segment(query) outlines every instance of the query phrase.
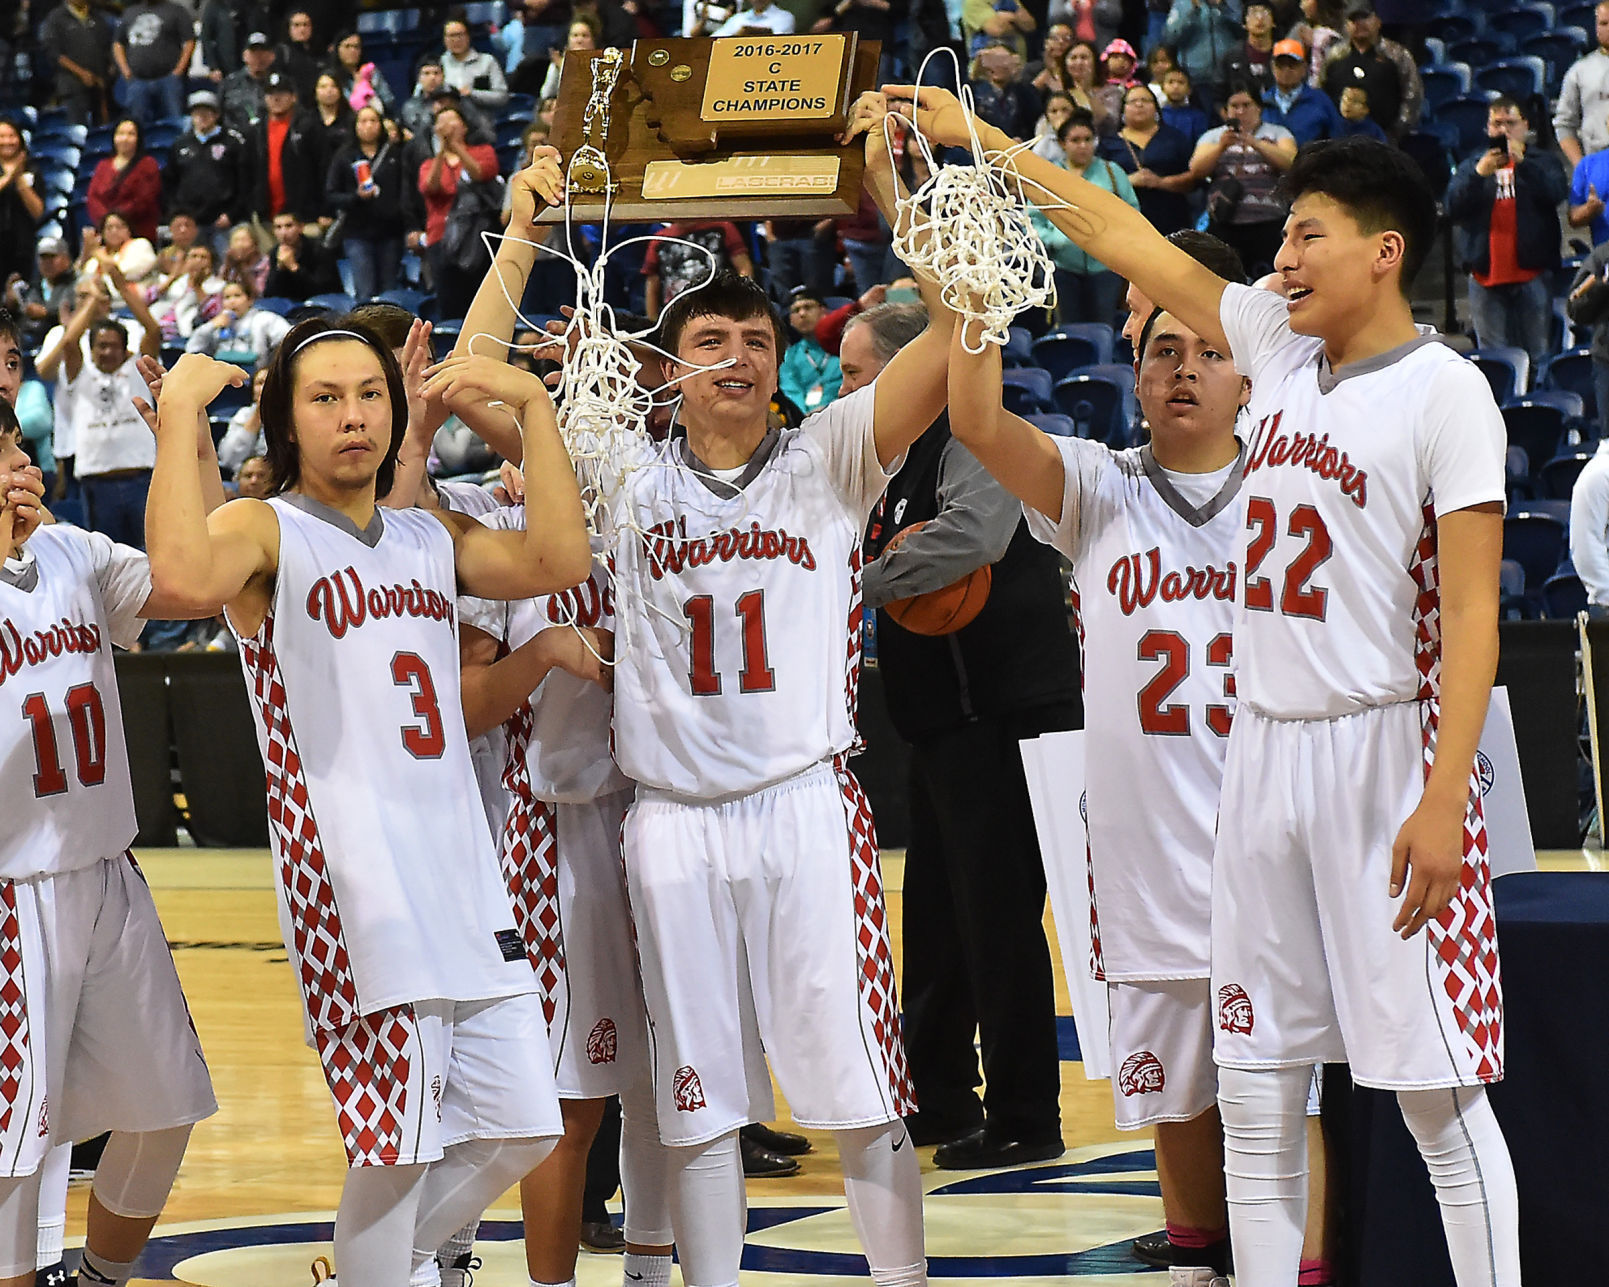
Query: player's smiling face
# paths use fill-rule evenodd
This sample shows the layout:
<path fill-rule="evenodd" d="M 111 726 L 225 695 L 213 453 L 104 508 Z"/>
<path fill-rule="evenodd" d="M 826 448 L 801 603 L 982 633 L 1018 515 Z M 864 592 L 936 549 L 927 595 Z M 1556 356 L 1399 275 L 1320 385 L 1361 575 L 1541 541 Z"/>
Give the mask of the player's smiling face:
<path fill-rule="evenodd" d="M 379 357 L 362 341 L 331 340 L 314 344 L 297 357 L 293 406 L 293 433 L 299 452 L 302 490 L 317 490 L 322 485 L 345 490 L 372 484 L 388 449 L 392 426 L 392 409 L 384 372 Z"/>
<path fill-rule="evenodd" d="M 1137 394 L 1157 447 L 1164 450 L 1171 444 L 1198 443 L 1206 437 L 1221 437 L 1226 448 L 1232 441 L 1236 414 L 1249 397 L 1249 384 L 1238 374 L 1226 349 L 1205 340 L 1166 312 L 1159 314 L 1150 329 L 1138 365 Z"/>
<path fill-rule="evenodd" d="M 1290 325 L 1297 333 L 1327 339 L 1369 314 L 1375 308 L 1381 280 L 1400 264 L 1401 235 L 1394 232 L 1363 233 L 1349 209 L 1325 194 L 1309 193 L 1297 198 L 1286 221 L 1284 241 L 1273 265 L 1282 278 Z"/>
<path fill-rule="evenodd" d="M 681 360 L 673 375 L 685 375 L 689 366 L 708 367 L 730 360 L 731 365 L 713 371 L 701 370 L 682 381 L 683 400 L 682 417 L 690 428 L 741 429 L 752 427 L 757 416 L 762 422 L 777 387 L 778 357 L 774 332 L 769 317 L 759 316 L 741 321 L 714 314 L 690 318 L 679 340 L 677 354 Z"/>

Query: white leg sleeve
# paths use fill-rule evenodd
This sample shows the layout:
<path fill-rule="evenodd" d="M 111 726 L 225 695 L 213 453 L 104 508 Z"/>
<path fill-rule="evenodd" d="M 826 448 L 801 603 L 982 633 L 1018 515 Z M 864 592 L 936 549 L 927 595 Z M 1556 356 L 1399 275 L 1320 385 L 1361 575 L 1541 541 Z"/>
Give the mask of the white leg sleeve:
<path fill-rule="evenodd" d="M 834 1132 L 839 1149 L 850 1216 L 870 1266 L 872 1279 L 881 1287 L 913 1287 L 926 1281 L 921 1179 L 915 1152 L 903 1123 L 895 1122 L 877 1126 Z"/>
<path fill-rule="evenodd" d="M 1518 1241 L 1517 1189 L 1509 1152 L 1483 1087 L 1398 1092 L 1398 1102 L 1435 1187 L 1455 1278 L 1460 1287 L 1517 1287 L 1521 1282 Z"/>
<path fill-rule="evenodd" d="M 356 1167 L 348 1171 L 335 1224 L 334 1240 L 337 1274 L 342 1287 L 397 1287 L 408 1280 L 418 1206 L 428 1167 L 421 1165 Z"/>
<path fill-rule="evenodd" d="M 652 1086 L 645 1077 L 620 1089 L 621 1115 L 620 1171 L 625 1217 L 624 1230 L 627 1241 L 638 1246 L 665 1246 L 673 1241 L 671 1214 L 672 1151 L 660 1141 Z"/>
<path fill-rule="evenodd" d="M 162 1130 L 138 1133 L 116 1132 L 111 1134 L 95 1174 L 93 1192 L 100 1205 L 113 1215 L 137 1219 L 149 1219 L 161 1214 L 183 1159 L 192 1128 L 188 1124 Z"/>
<path fill-rule="evenodd" d="M 1305 1227 L 1307 1188 L 1306 1100 L 1312 1072 L 1310 1067 L 1252 1071 L 1220 1067 L 1218 1077 L 1218 1099 L 1224 1130 L 1226 1192 L 1237 1283 L 1242 1287 L 1288 1287 L 1297 1280 Z"/>
<path fill-rule="evenodd" d="M 412 1240 L 415 1268 L 434 1259 L 438 1249 L 470 1220 L 480 1215 L 498 1197 L 542 1162 L 558 1141 L 554 1138 L 474 1139 L 447 1147 L 442 1158 L 428 1167 L 417 1213 L 417 1223 Z"/>
<path fill-rule="evenodd" d="M 62 1144 L 51 1149 L 40 1169 L 40 1186 L 38 1208 L 37 1269 L 46 1269 L 63 1259 L 64 1239 L 72 1144 Z"/>
<path fill-rule="evenodd" d="M 36 1247 L 41 1168 L 30 1175 L 11 1178 L 0 1178 L 0 1278 L 18 1277 L 35 1273 Z"/>
<path fill-rule="evenodd" d="M 686 1287 L 733 1287 L 737 1283 L 746 1223 L 746 1196 L 737 1133 L 732 1133 L 704 1145 L 668 1149 L 672 1159 L 671 1216 Z"/>

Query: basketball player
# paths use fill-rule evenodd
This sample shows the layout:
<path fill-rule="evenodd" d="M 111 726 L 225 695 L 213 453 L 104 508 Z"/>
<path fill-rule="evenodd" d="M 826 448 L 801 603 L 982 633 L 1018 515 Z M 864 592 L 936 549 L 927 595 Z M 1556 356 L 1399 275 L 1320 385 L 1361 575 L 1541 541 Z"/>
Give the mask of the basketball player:
<path fill-rule="evenodd" d="M 281 921 L 351 1164 L 336 1224 L 337 1265 L 347 1287 L 435 1281 L 435 1248 L 543 1157 L 560 1130 L 544 1021 L 480 810 L 459 710 L 456 588 L 491 597 L 529 597 L 583 580 L 590 564 L 574 476 L 558 440 L 546 391 L 534 377 L 486 360 L 450 360 L 436 369 L 425 389 L 453 404 L 496 398 L 515 410 L 524 432 L 532 498 L 545 520 L 527 533 L 495 533 L 458 514 L 376 510 L 375 490 L 388 488 L 408 415 L 402 374 L 389 348 L 362 324 L 318 319 L 293 326 L 270 365 L 259 404 L 278 493 L 268 501 L 236 500 L 205 517 L 192 468 L 183 470 L 184 432 L 225 385 L 244 383 L 244 371 L 208 358 L 187 354 L 165 378 L 159 399 L 158 454 L 147 523 L 154 578 L 180 600 L 223 604 L 240 646 L 269 775 L 270 819 L 280 872 Z"/>
<path fill-rule="evenodd" d="M 34 1281 L 40 1247 L 41 1184 L 47 1152 L 57 1164 L 53 1187 L 65 1190 L 65 1155 L 73 1140 L 113 1131 L 94 1180 L 80 1282 L 124 1284 L 168 1196 L 194 1123 L 216 1111 L 210 1081 L 151 896 L 127 849 L 137 829 L 110 644 L 132 645 L 145 618 L 201 615 L 152 590 L 143 554 L 72 526 L 39 526 L 44 484 L 27 460 L 9 398 L 0 401 L 0 703 L 15 698 L 0 775 L 0 812 L 12 822 L 0 847 L 0 964 L 5 973 L 7 1054 L 0 1082 L 0 1280 L 12 1287 Z M 197 472 L 193 421 L 189 468 Z"/>
<path fill-rule="evenodd" d="M 1415 326 L 1407 291 L 1434 235 L 1435 204 L 1415 165 L 1389 146 L 1352 138 L 1304 148 L 1284 181 L 1292 207 L 1277 260 L 1284 296 L 1225 283 L 1077 176 L 1023 155 L 1021 174 L 1046 188 L 1047 215 L 1073 239 L 1210 342 L 1228 345 L 1253 385 L 1247 464 L 1247 541 L 1241 553 L 1234 636 L 1239 710 L 1229 747 L 1214 869 L 1212 960 L 1229 1201 L 1238 1279 L 1248 1287 L 1292 1281 L 1303 1234 L 1307 1066 L 1346 1059 L 1357 1083 L 1395 1091 L 1436 1189 L 1459 1287 L 1520 1282 L 1513 1166 L 1483 1087 L 1502 1076 L 1501 992 L 1480 799 L 1468 786 L 1495 668 L 1505 433 L 1489 389 L 1476 370 Z M 922 90 L 921 127 L 938 141 L 960 142 L 967 130 L 959 103 L 941 91 Z M 1001 132 L 983 127 L 986 148 L 1008 145 Z M 898 88 L 902 114 L 913 113 L 912 89 Z"/>
<path fill-rule="evenodd" d="M 621 826 L 634 789 L 611 758 L 610 739 L 614 594 L 606 566 L 596 561 L 591 579 L 572 590 L 512 603 L 460 599 L 465 722 L 471 737 L 506 724 L 508 748 L 503 780 L 511 802 L 501 834 L 500 858 L 521 933 L 542 990 L 566 1135 L 552 1154 L 520 1183 L 527 1265 L 532 1287 L 574 1283 L 588 1153 L 611 1094 L 622 1099 L 621 1173 L 626 1215 L 626 1279 L 661 1286 L 669 1279 L 671 1244 L 666 1151 L 659 1142 L 648 1063 L 647 1032 L 620 849 Z M 516 504 L 481 520 L 501 530 L 524 530 L 526 509 Z"/>

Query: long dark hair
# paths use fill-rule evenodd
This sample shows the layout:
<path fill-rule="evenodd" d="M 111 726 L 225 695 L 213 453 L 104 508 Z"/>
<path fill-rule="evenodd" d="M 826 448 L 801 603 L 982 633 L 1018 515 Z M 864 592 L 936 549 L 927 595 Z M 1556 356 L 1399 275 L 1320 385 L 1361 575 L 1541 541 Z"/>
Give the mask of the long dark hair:
<path fill-rule="evenodd" d="M 389 445 L 376 476 L 376 496 L 388 495 L 393 484 L 397 458 L 408 424 L 407 398 L 401 368 L 389 347 L 368 326 L 348 316 L 332 320 L 325 317 L 308 318 L 293 326 L 280 343 L 268 367 L 259 401 L 259 413 L 275 495 L 293 489 L 300 481 L 299 451 L 293 436 L 295 370 L 300 353 L 326 335 L 337 334 L 341 340 L 355 339 L 367 345 L 380 361 L 391 403 L 392 427 Z"/>

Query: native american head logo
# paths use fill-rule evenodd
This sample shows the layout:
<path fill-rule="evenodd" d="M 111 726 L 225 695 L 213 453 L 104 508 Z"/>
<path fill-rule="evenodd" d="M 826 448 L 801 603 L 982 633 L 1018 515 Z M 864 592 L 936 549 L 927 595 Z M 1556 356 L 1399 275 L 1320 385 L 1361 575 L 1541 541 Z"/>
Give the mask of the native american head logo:
<path fill-rule="evenodd" d="M 673 1077 L 673 1100 L 677 1111 L 692 1112 L 705 1108 L 706 1102 L 698 1074 L 691 1066 L 684 1066 L 676 1070 Z"/>
<path fill-rule="evenodd" d="M 618 1038 L 615 1023 L 610 1019 L 604 1018 L 599 1020 L 588 1035 L 586 1046 L 588 1062 L 594 1065 L 613 1063 L 616 1059 Z"/>
<path fill-rule="evenodd" d="M 1248 1035 L 1252 1033 L 1255 1019 L 1252 1003 L 1244 988 L 1237 984 L 1224 984 L 1218 990 L 1219 1026 L 1224 1032 Z"/>
<path fill-rule="evenodd" d="M 1128 1057 L 1121 1066 L 1118 1075 L 1118 1084 L 1124 1095 L 1129 1096 L 1161 1092 L 1165 1085 L 1165 1071 L 1162 1062 L 1153 1052 L 1142 1050 Z"/>

